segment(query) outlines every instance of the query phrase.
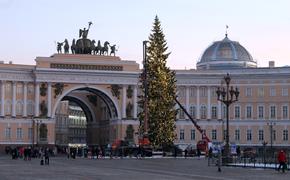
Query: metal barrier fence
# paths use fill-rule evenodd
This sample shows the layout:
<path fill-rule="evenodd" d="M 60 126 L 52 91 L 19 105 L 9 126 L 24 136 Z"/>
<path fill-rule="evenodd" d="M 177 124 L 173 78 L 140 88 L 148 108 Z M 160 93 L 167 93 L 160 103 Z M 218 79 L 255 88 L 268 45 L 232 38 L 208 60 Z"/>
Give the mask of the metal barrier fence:
<path fill-rule="evenodd" d="M 279 165 L 278 158 L 277 160 L 277 155 L 276 153 L 271 156 L 267 156 L 261 155 L 263 156 L 248 157 L 244 157 L 232 156 L 229 161 L 228 163 L 221 163 L 221 165 L 226 166 L 233 166 L 244 167 L 261 168 L 265 168 L 278 169 Z M 208 157 L 208 166 L 218 166 L 219 161 L 218 159 L 218 155 L 213 155 L 212 157 Z M 286 162 L 288 172 L 290 169 L 290 153 L 287 153 L 287 162 Z M 225 159 L 225 157 L 222 157 L 222 159 Z"/>

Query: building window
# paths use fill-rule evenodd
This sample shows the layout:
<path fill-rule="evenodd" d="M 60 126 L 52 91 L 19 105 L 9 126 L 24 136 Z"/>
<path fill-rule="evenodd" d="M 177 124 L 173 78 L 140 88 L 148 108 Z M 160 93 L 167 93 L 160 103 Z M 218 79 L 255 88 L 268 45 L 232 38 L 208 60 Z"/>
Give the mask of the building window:
<path fill-rule="evenodd" d="M 28 139 L 31 140 L 32 140 L 33 136 L 33 128 L 28 128 Z"/>
<path fill-rule="evenodd" d="M 247 141 L 251 141 L 252 139 L 252 132 L 249 128 L 247 131 Z"/>
<path fill-rule="evenodd" d="M 31 95 L 34 94 L 34 86 L 30 84 L 31 85 L 28 85 L 27 91 L 29 92 L 27 93 Z"/>
<path fill-rule="evenodd" d="M 5 88 L 6 94 L 11 94 L 12 90 L 11 89 L 11 83 L 10 82 L 6 82 L 5 84 Z"/>
<path fill-rule="evenodd" d="M 234 115 L 236 119 L 239 119 L 240 117 L 240 107 L 239 106 L 235 106 L 235 114 Z"/>
<path fill-rule="evenodd" d="M 235 140 L 238 141 L 240 140 L 240 131 L 241 130 L 237 129 L 235 131 Z"/>
<path fill-rule="evenodd" d="M 7 115 L 11 115 L 11 105 L 12 107 L 11 102 L 10 100 L 6 100 L 5 105 L 5 114 Z"/>
<path fill-rule="evenodd" d="M 276 141 L 276 130 L 272 130 L 272 135 L 273 141 Z"/>
<path fill-rule="evenodd" d="M 216 140 L 217 138 L 217 130 L 213 129 L 215 130 L 212 130 L 212 140 Z"/>
<path fill-rule="evenodd" d="M 246 88 L 246 96 L 248 97 L 252 96 L 252 88 L 248 88 L 250 87 Z"/>
<path fill-rule="evenodd" d="M 283 130 L 283 141 L 288 141 L 288 130 Z"/>
<path fill-rule="evenodd" d="M 288 119 L 288 106 L 282 106 L 282 118 L 284 119 Z"/>
<path fill-rule="evenodd" d="M 270 106 L 270 118 L 273 118 L 271 119 L 276 118 L 276 106 Z"/>
<path fill-rule="evenodd" d="M 263 141 L 264 139 L 264 131 L 263 130 L 259 130 L 258 133 L 258 139 L 259 141 Z"/>
<path fill-rule="evenodd" d="M 226 106 L 224 104 L 222 107 L 222 117 L 223 119 L 226 118 Z"/>
<path fill-rule="evenodd" d="M 179 119 L 185 119 L 185 114 L 183 110 L 181 109 L 179 109 Z"/>
<path fill-rule="evenodd" d="M 271 87 L 270 90 L 270 96 L 276 96 L 276 89 L 273 87 Z"/>
<path fill-rule="evenodd" d="M 33 115 L 34 113 L 34 104 L 30 99 L 27 103 L 27 111 L 28 115 Z"/>
<path fill-rule="evenodd" d="M 246 118 L 252 118 L 252 107 L 251 106 L 247 106 L 246 109 Z"/>
<path fill-rule="evenodd" d="M 212 110 L 211 115 L 212 115 L 212 119 L 217 119 L 217 107 L 216 106 L 212 106 Z"/>
<path fill-rule="evenodd" d="M 16 108 L 16 114 L 18 115 L 22 115 L 22 113 L 23 105 L 21 101 L 17 101 Z"/>
<path fill-rule="evenodd" d="M 197 118 L 196 117 L 196 113 L 195 106 L 190 106 L 190 114 L 193 119 Z"/>
<path fill-rule="evenodd" d="M 211 90 L 211 96 L 213 97 L 217 97 L 217 92 L 216 94 L 217 88 L 216 87 L 212 87 Z"/>
<path fill-rule="evenodd" d="M 9 127 L 5 128 L 5 137 L 6 139 L 10 139 L 11 137 L 11 129 L 12 128 Z"/>
<path fill-rule="evenodd" d="M 288 96 L 288 88 L 282 88 L 282 96 Z"/>
<path fill-rule="evenodd" d="M 190 97 L 194 97 L 195 95 L 195 88 L 190 88 Z"/>
<path fill-rule="evenodd" d="M 184 140 L 184 129 L 180 129 L 180 140 Z"/>
<path fill-rule="evenodd" d="M 16 135 L 17 139 L 22 139 L 23 138 L 22 129 L 23 128 L 17 128 L 17 132 Z"/>
<path fill-rule="evenodd" d="M 201 107 L 201 119 L 206 119 L 206 107 L 207 106 L 203 105 Z"/>
<path fill-rule="evenodd" d="M 258 106 L 258 118 L 260 119 L 264 118 L 264 107 L 262 106 Z"/>
<path fill-rule="evenodd" d="M 206 97 L 207 95 L 206 87 L 202 87 L 200 88 L 201 92 L 201 97 Z"/>
<path fill-rule="evenodd" d="M 17 91 L 16 89 L 17 93 L 18 95 L 19 93 L 19 95 L 23 93 L 23 88 L 22 84 L 17 84 Z"/>
<path fill-rule="evenodd" d="M 178 96 L 181 97 L 185 97 L 186 92 L 185 94 L 185 88 L 184 87 L 180 87 L 178 91 Z"/>
<path fill-rule="evenodd" d="M 191 129 L 191 140 L 195 140 L 195 130 L 193 129 Z"/>
<path fill-rule="evenodd" d="M 260 87 L 259 89 L 258 87 L 258 97 L 264 97 L 264 88 Z"/>

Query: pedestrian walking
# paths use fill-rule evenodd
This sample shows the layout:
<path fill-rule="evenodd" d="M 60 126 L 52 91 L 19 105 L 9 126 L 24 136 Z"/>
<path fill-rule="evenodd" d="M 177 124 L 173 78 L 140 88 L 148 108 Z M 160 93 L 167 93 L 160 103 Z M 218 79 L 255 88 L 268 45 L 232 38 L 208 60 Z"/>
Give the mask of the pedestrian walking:
<path fill-rule="evenodd" d="M 186 148 L 184 151 L 184 156 L 186 160 L 188 154 L 188 150 Z"/>
<path fill-rule="evenodd" d="M 45 165 L 49 165 L 49 152 L 48 147 L 45 151 L 44 155 L 45 157 Z"/>
<path fill-rule="evenodd" d="M 213 154 L 212 156 L 213 151 L 212 147 L 210 147 L 208 153 L 208 166 L 210 166 L 210 161 L 212 161 L 212 158 Z"/>
<path fill-rule="evenodd" d="M 283 174 L 285 171 L 285 169 L 287 169 L 286 161 L 287 161 L 286 155 L 284 151 L 282 150 L 281 150 L 278 155 L 278 159 L 279 165 L 278 170 L 279 172 L 281 167 L 282 169 Z"/>
<path fill-rule="evenodd" d="M 197 152 L 198 160 L 200 158 L 201 154 L 201 152 L 199 148 L 197 148 Z"/>

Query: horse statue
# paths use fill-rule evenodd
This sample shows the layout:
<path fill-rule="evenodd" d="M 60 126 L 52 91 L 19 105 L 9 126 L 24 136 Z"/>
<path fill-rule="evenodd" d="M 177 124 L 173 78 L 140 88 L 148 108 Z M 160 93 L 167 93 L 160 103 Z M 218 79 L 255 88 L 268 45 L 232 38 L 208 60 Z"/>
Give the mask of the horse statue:
<path fill-rule="evenodd" d="M 64 42 L 59 43 L 61 42 L 57 42 L 57 52 L 58 54 L 62 53 L 62 47 Z"/>
<path fill-rule="evenodd" d="M 109 44 L 111 44 L 107 41 L 105 41 L 104 45 L 101 50 L 101 54 L 100 52 L 101 55 L 106 55 L 104 54 L 108 55 Z"/>
<path fill-rule="evenodd" d="M 67 39 L 65 39 L 64 44 L 64 53 L 67 54 L 69 53 L 69 44 Z"/>
<path fill-rule="evenodd" d="M 91 54 L 95 55 L 95 48 L 96 48 L 95 44 L 95 40 L 92 40 L 91 43 Z"/>
<path fill-rule="evenodd" d="M 110 53 L 110 57 L 113 53 L 115 57 L 115 52 L 117 51 L 116 46 L 117 45 L 112 45 L 114 46 L 110 46 L 111 52 Z"/>
<path fill-rule="evenodd" d="M 73 39 L 71 47 L 71 53 L 74 54 L 75 54 L 76 48 L 76 46 L 75 39 Z"/>
<path fill-rule="evenodd" d="M 102 47 L 99 39 L 98 42 L 98 43 L 94 50 L 94 54 L 99 55 L 97 54 L 101 55 L 101 51 Z"/>

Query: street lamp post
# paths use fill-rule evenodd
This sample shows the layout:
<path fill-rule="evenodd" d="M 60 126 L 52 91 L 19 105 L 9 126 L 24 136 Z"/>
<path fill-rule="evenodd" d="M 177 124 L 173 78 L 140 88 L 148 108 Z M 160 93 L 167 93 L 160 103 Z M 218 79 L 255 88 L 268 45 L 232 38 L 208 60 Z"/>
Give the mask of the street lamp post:
<path fill-rule="evenodd" d="M 266 124 L 269 126 L 270 136 L 270 149 L 273 156 L 273 126 L 277 125 L 276 124 L 275 122 L 271 121 Z"/>
<path fill-rule="evenodd" d="M 239 91 L 237 87 L 234 89 L 232 85 L 230 88 L 230 84 L 231 78 L 230 76 L 227 72 L 227 74 L 224 78 L 225 84 L 226 82 L 226 87 L 218 87 L 217 92 L 216 90 L 217 96 L 217 100 L 220 101 L 226 105 L 226 142 L 224 150 L 224 154 L 226 163 L 228 162 L 230 155 L 229 136 L 229 106 L 233 103 L 237 101 L 238 101 L 239 93 Z"/>
<path fill-rule="evenodd" d="M 148 134 L 148 83 L 147 70 L 148 66 L 147 57 L 147 43 L 150 41 L 143 41 L 143 64 L 144 72 L 143 76 L 144 84 L 144 128 L 143 137 L 144 139 L 144 135 L 147 136 Z"/>

